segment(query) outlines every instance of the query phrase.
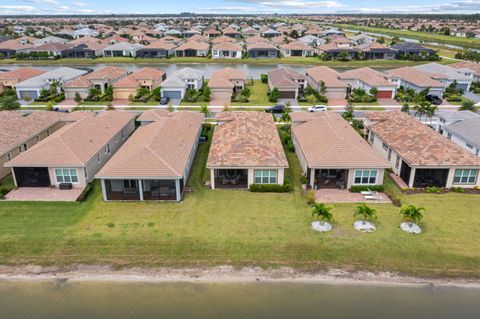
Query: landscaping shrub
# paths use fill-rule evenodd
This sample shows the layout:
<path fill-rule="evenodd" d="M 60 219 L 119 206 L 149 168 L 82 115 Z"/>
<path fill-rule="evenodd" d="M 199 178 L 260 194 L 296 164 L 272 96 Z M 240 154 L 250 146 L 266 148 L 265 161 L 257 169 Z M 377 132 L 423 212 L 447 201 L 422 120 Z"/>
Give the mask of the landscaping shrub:
<path fill-rule="evenodd" d="M 356 186 L 352 186 L 350 190 L 350 191 L 354 193 L 358 193 L 364 191 L 368 191 L 368 190 L 372 191 L 383 192 L 384 190 L 384 186 L 382 185 L 371 185 L 367 186 L 360 185 Z"/>
<path fill-rule="evenodd" d="M 315 196 L 315 191 L 312 190 L 308 190 L 305 194 L 304 196 L 308 205 L 313 205 L 315 202 L 316 201 Z"/>
<path fill-rule="evenodd" d="M 447 96 L 447 101 L 450 102 L 461 102 L 462 100 L 462 98 L 460 96 L 456 95 L 452 95 L 448 97 Z"/>
<path fill-rule="evenodd" d="M 89 183 L 85 188 L 77 199 L 77 201 L 82 202 L 86 200 L 89 195 L 90 195 L 93 190 L 93 183 Z"/>
<path fill-rule="evenodd" d="M 260 192 L 262 193 L 267 192 L 284 193 L 291 192 L 293 189 L 291 185 L 287 183 L 286 183 L 282 185 L 274 184 L 251 184 L 250 187 L 250 191 L 253 192 Z"/>
<path fill-rule="evenodd" d="M 4 199 L 6 194 L 11 190 L 6 187 L 1 187 L 0 190 L 0 200 Z"/>
<path fill-rule="evenodd" d="M 452 192 L 460 193 L 464 193 L 465 191 L 465 189 L 461 187 L 451 187 L 450 190 Z"/>
<path fill-rule="evenodd" d="M 266 74 L 261 74 L 261 82 L 265 84 L 269 83 L 268 82 L 268 75 Z"/>
<path fill-rule="evenodd" d="M 443 189 L 435 186 L 429 186 L 425 188 L 425 192 L 428 193 L 438 193 L 442 192 Z"/>
<path fill-rule="evenodd" d="M 305 185 L 309 183 L 307 182 L 309 182 L 307 177 L 305 175 L 301 175 L 300 179 L 301 183 L 301 184 Z"/>

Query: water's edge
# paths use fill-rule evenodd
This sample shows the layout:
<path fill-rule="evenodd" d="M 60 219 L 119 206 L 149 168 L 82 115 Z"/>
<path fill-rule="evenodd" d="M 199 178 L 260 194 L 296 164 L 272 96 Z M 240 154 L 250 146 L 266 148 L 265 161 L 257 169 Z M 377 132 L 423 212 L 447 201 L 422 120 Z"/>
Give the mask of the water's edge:
<path fill-rule="evenodd" d="M 223 266 L 207 268 L 133 268 L 117 270 L 109 266 L 76 265 L 62 268 L 56 267 L 24 266 L 0 266 L 0 281 L 50 281 L 93 282 L 146 282 L 150 283 L 177 282 L 241 283 L 256 282 L 271 282 L 355 285 L 386 286 L 429 286 L 464 287 L 480 289 L 480 280 L 468 278 L 427 278 L 407 276 L 391 272 L 383 272 L 375 273 L 364 271 L 351 271 L 339 269 L 332 269 L 324 271 L 304 271 L 286 267 L 271 269 L 265 269 L 258 267 L 248 267 L 238 268 L 230 266 Z"/>

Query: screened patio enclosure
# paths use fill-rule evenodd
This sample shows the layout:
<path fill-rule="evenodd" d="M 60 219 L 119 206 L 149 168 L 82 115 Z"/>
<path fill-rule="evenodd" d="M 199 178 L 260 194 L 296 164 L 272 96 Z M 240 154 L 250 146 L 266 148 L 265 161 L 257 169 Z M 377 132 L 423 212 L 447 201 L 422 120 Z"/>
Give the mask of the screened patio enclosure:
<path fill-rule="evenodd" d="M 180 196 L 183 190 L 183 180 L 176 179 L 168 180 L 157 180 L 145 179 L 141 180 L 133 179 L 103 179 L 102 182 L 104 185 L 104 199 L 107 200 L 132 201 L 157 200 L 171 200 L 173 201 L 180 200 Z"/>

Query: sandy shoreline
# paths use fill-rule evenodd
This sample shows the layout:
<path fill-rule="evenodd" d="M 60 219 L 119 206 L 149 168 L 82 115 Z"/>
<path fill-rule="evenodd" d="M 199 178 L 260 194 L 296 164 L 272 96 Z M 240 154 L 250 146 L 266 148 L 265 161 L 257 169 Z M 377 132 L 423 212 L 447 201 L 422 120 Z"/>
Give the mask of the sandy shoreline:
<path fill-rule="evenodd" d="M 237 268 L 230 266 L 223 266 L 208 268 L 132 268 L 120 270 L 116 270 L 108 266 L 96 266 L 78 265 L 64 268 L 32 266 L 0 266 L 0 281 L 39 281 L 58 280 L 76 282 L 137 282 L 152 283 L 175 282 L 236 283 L 271 282 L 298 283 L 327 284 L 353 285 L 404 286 L 423 286 L 427 285 L 467 287 L 480 289 L 480 281 L 460 278 L 425 278 L 406 276 L 386 272 L 376 273 L 361 271 L 354 272 L 336 269 L 320 272 L 314 272 L 302 271 L 291 268 L 265 269 L 257 267 L 249 267 Z"/>

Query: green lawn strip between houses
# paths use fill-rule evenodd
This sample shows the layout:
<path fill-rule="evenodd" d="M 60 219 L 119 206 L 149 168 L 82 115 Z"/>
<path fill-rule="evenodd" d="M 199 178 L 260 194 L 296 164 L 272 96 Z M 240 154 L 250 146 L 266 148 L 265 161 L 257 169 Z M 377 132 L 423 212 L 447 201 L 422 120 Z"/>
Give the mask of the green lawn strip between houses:
<path fill-rule="evenodd" d="M 199 148 L 189 182 L 195 192 L 187 194 L 183 203 L 102 202 L 100 185 L 95 185 L 94 191 L 85 203 L 62 203 L 0 202 L 0 263 L 15 265 L 33 263 L 43 265 L 65 265 L 78 263 L 97 264 L 110 264 L 117 267 L 144 266 L 210 266 L 227 264 L 272 267 L 288 266 L 309 270 L 337 267 L 354 270 L 391 271 L 421 276 L 456 276 L 480 278 L 480 241 L 476 240 L 480 223 L 480 196 L 454 193 L 440 195 L 434 194 L 404 195 L 387 179 L 386 184 L 387 191 L 403 202 L 425 207 L 426 213 L 422 224 L 424 231 L 420 236 L 403 233 L 398 227 L 401 220 L 398 207 L 387 204 L 371 204 L 377 211 L 377 231 L 371 234 L 359 233 L 352 228 L 354 204 L 334 204 L 333 214 L 335 218 L 334 229 L 331 233 L 321 234 L 310 230 L 311 213 L 300 193 L 300 165 L 294 153 L 287 152 L 290 167 L 285 176 L 294 186 L 295 192 L 287 194 L 253 193 L 247 191 L 209 190 L 203 187 L 203 181 L 209 178 L 209 171 L 205 168 L 209 144 L 202 144 Z"/>

